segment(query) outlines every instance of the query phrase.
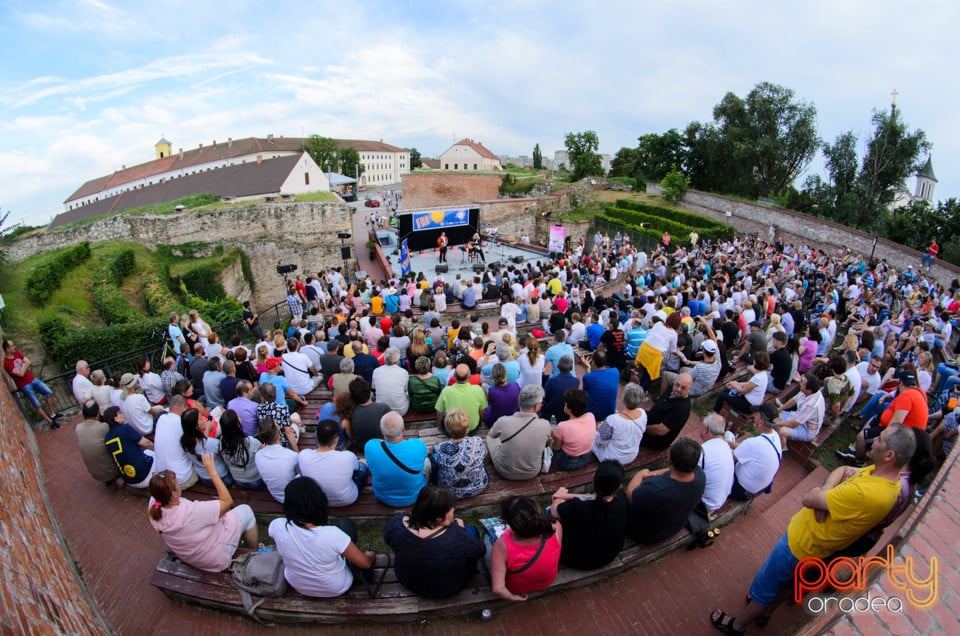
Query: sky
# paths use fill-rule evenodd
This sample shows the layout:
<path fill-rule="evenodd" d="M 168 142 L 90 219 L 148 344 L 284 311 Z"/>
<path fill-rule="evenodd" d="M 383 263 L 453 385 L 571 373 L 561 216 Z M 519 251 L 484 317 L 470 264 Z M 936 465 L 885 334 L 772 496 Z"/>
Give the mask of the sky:
<path fill-rule="evenodd" d="M 730 1 L 684 0 L 661 2 L 611 0 L 600 3 L 531 0 L 445 1 L 214 1 L 6 0 L 0 4 L 0 36 L 7 60 L 0 68 L 0 210 L 12 212 L 6 224 L 44 225 L 63 210 L 62 202 L 84 182 L 154 158 L 154 145 L 163 135 L 178 151 L 221 139 L 273 135 L 373 139 L 437 156 L 459 138 L 472 137 L 499 155 L 530 155 L 537 142 L 547 158 L 562 148 L 566 133 L 595 130 L 604 154 L 636 144 L 637 137 L 712 119 L 712 109 L 728 91 L 744 97 L 759 81 L 780 84 L 817 108 L 819 136 L 829 142 L 849 129 L 858 135 L 861 155 L 870 132 L 872 111 L 889 109 L 894 88 L 899 110 L 911 129 L 923 129 L 931 143 L 937 200 L 960 196 L 960 85 L 954 79 L 960 41 L 953 32 L 960 21 L 960 4 L 949 0 L 907 3 L 884 0 Z M 822 159 L 816 159 L 806 173 L 822 173 Z"/>

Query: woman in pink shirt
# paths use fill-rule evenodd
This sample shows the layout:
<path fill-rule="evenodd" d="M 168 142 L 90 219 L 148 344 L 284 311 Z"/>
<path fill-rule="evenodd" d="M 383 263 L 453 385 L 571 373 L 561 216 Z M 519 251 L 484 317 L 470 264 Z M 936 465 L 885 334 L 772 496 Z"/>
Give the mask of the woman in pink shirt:
<path fill-rule="evenodd" d="M 218 500 L 195 502 L 181 497 L 181 490 L 173 471 L 162 471 L 152 476 L 149 486 L 150 498 L 148 505 L 148 514 L 151 526 L 161 533 L 169 550 L 184 562 L 203 571 L 219 572 L 228 568 L 238 547 L 241 536 L 246 547 L 255 548 L 258 544 L 258 533 L 255 516 L 251 508 L 245 504 L 232 509 L 232 497 L 217 473 L 212 454 L 203 454 L 202 461 L 216 488 Z"/>
<path fill-rule="evenodd" d="M 551 447 L 554 451 L 554 464 L 561 470 L 574 470 L 585 465 L 590 461 L 593 441 L 595 436 L 597 427 L 594 415 L 588 411 L 588 396 L 586 392 L 580 389 L 572 388 L 564 392 L 564 411 L 570 418 L 562 422 L 552 431 Z"/>

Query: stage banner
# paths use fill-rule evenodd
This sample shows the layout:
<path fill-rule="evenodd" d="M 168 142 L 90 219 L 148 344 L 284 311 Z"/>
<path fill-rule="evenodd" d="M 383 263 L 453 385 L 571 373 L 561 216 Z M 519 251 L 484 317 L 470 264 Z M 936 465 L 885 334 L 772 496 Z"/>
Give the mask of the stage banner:
<path fill-rule="evenodd" d="M 401 241 L 399 258 L 401 269 L 401 276 L 405 276 L 411 272 L 411 264 L 409 254 L 407 238 Z"/>
<path fill-rule="evenodd" d="M 565 227 L 559 225 L 551 227 L 550 232 L 549 244 L 548 248 L 550 252 L 556 252 L 561 253 L 564 251 L 565 231 Z"/>
<path fill-rule="evenodd" d="M 413 219 L 413 227 L 414 231 L 437 229 L 449 227 L 468 225 L 469 219 L 469 209 L 449 209 L 424 212 L 416 212 L 412 213 Z"/>

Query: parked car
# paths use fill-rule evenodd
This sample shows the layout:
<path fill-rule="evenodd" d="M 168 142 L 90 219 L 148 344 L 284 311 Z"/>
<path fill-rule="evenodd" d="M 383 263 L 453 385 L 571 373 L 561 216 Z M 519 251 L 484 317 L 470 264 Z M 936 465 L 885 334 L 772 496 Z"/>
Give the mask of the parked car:
<path fill-rule="evenodd" d="M 365 207 L 370 207 L 379 208 L 381 204 L 379 200 L 373 199 L 366 199 L 364 203 Z"/>

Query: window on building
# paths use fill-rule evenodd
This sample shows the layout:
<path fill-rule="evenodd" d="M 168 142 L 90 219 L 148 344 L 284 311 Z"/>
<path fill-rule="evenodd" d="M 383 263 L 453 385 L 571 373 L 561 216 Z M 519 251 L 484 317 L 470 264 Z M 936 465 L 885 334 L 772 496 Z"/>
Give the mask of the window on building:
<path fill-rule="evenodd" d="M 457 163 L 454 164 L 454 170 L 459 169 L 459 167 Z"/>
<path fill-rule="evenodd" d="M 309 172 L 306 172 L 304 173 L 305 185 L 310 185 L 310 176 Z"/>
<path fill-rule="evenodd" d="M 449 164 L 447 163 L 444 164 L 444 169 L 447 170 L 449 170 Z"/>
<path fill-rule="evenodd" d="M 473 169 L 476 170 L 478 169 L 476 163 L 473 164 Z"/>

